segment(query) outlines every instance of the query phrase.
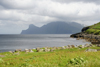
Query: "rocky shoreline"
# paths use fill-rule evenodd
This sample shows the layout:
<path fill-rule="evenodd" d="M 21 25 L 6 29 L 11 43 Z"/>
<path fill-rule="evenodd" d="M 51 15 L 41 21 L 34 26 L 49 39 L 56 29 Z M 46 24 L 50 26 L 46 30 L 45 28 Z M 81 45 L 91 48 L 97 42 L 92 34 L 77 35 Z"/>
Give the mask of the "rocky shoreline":
<path fill-rule="evenodd" d="M 88 28 L 89 27 L 84 27 L 82 30 L 82 32 L 74 34 L 73 34 L 69 37 L 81 39 L 85 39 L 87 41 L 91 42 L 93 44 L 99 45 L 100 43 L 100 35 L 97 35 L 85 33 L 85 32 Z"/>
<path fill-rule="evenodd" d="M 40 48 L 38 47 L 34 49 L 35 48 L 31 49 L 24 49 L 24 51 L 20 50 L 22 49 L 17 49 L 14 51 L 8 51 L 8 53 L 10 53 L 12 55 L 21 55 L 23 53 L 27 54 L 31 53 L 35 53 L 38 52 L 36 53 L 43 52 L 55 52 L 57 50 L 62 50 L 66 49 L 64 50 L 69 49 L 75 49 L 73 48 L 81 49 L 88 48 L 83 52 L 95 52 L 100 51 L 100 49 L 90 49 L 90 47 L 98 47 L 98 46 L 91 44 L 87 44 L 83 45 L 70 45 L 59 47 L 46 47 Z M 6 55 L 0 55 L 0 57 L 6 57 Z"/>
<path fill-rule="evenodd" d="M 9 53 L 11 53 L 15 55 L 19 55 L 21 51 L 22 52 L 28 53 L 39 52 L 54 52 L 56 50 L 71 49 L 74 48 L 79 48 L 79 49 L 87 47 L 95 47 L 95 45 L 91 44 L 87 44 L 83 45 L 70 45 L 59 47 L 46 47 L 40 48 L 38 47 L 34 49 L 35 48 L 31 49 L 24 49 L 24 51 L 20 50 L 22 49 L 17 49 L 14 51 L 9 51 Z M 92 53 L 93 52 L 92 48 L 91 50 L 89 49 L 85 51 L 91 51 L 92 49 Z M 99 50 L 94 50 L 97 51 Z"/>

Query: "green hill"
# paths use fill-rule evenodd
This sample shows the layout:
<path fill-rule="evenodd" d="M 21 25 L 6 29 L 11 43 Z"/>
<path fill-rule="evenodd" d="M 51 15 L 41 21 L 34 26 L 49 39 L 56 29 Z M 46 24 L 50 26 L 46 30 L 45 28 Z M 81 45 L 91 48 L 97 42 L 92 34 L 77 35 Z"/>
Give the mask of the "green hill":
<path fill-rule="evenodd" d="M 88 26 L 88 30 L 87 28 L 84 32 L 90 34 L 100 35 L 100 22 L 91 26 Z"/>

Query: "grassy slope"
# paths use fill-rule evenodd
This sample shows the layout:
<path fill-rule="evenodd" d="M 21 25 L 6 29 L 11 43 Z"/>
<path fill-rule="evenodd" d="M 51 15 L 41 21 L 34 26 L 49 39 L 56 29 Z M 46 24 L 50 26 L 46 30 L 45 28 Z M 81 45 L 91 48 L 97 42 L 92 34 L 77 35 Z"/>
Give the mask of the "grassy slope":
<path fill-rule="evenodd" d="M 78 56 L 82 57 L 83 58 L 88 61 L 85 65 L 84 67 L 99 67 L 100 65 L 100 51 L 96 52 L 86 52 L 84 51 L 88 48 L 78 49 L 80 48 L 71 48 L 73 49 L 69 49 L 57 50 L 53 52 L 42 52 L 38 53 L 38 52 L 31 53 L 27 53 L 21 52 L 20 55 L 14 55 L 10 53 L 6 52 L 2 53 L 0 53 L 0 55 L 4 55 L 7 57 L 0 58 L 1 60 L 2 58 L 3 62 L 0 62 L 0 67 L 68 67 L 67 64 L 69 59 L 76 58 Z M 94 48 L 96 49 L 100 49 L 100 47 L 90 47 L 94 49 Z M 73 64 L 69 65 L 69 67 L 73 66 L 71 65 Z"/>
<path fill-rule="evenodd" d="M 100 35 L 100 22 L 91 26 L 89 26 L 90 28 L 84 32 L 87 32 L 85 33 L 91 34 L 91 33 L 96 35 Z"/>

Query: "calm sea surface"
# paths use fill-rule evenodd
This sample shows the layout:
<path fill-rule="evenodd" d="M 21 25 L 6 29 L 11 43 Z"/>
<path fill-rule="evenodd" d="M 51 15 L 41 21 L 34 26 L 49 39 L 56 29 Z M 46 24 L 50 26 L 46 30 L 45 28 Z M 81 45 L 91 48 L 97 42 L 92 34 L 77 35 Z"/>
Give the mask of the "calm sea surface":
<path fill-rule="evenodd" d="M 46 46 L 50 47 L 54 47 L 54 46 L 58 47 L 70 45 L 83 45 L 87 43 L 91 43 L 89 42 L 85 42 L 82 40 L 77 40 L 74 38 L 70 38 L 70 34 L 40 34 L 26 35 L 22 35 L 18 34 L 20 35 L 0 35 L 0 52 L 11 51 L 12 51 L 16 49 L 22 49 L 23 50 L 27 48 L 28 49 L 30 49 L 38 47 L 46 47 Z"/>

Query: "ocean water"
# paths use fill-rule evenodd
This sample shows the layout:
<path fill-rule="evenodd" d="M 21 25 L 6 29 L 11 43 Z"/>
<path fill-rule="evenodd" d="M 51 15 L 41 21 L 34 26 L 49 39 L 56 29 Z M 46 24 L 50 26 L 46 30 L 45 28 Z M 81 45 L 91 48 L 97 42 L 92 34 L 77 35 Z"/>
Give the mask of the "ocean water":
<path fill-rule="evenodd" d="M 83 45 L 89 43 L 90 45 L 90 42 L 86 42 L 83 40 L 76 40 L 76 38 L 70 38 L 70 34 L 34 34 L 28 35 L 30 34 L 26 35 L 22 35 L 18 34 L 20 35 L 0 35 L 0 52 L 10 51 L 14 51 L 16 49 L 22 49 L 23 50 L 27 48 L 28 49 L 32 49 L 38 47 L 48 47 L 46 46 L 50 47 L 54 47 L 54 46 L 58 47 L 70 45 Z"/>

